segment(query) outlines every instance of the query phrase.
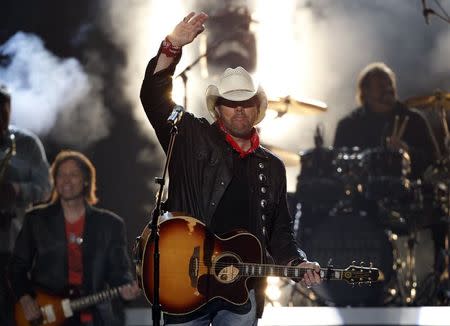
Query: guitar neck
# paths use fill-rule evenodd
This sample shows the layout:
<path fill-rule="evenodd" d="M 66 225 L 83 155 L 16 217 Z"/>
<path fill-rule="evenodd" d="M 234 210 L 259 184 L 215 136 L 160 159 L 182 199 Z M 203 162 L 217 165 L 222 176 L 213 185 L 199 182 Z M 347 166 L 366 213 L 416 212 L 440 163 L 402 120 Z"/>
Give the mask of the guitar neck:
<path fill-rule="evenodd" d="M 378 280 L 382 280 L 381 273 L 377 268 L 351 265 L 345 269 L 339 269 L 331 267 L 321 268 L 319 274 L 322 280 L 344 280 L 352 284 L 370 283 Z M 292 278 L 302 278 L 305 273 L 311 269 L 294 266 L 267 265 L 263 264 L 251 264 L 241 263 L 238 269 L 241 275 L 249 277 L 263 277 L 272 276 Z"/>
<path fill-rule="evenodd" d="M 105 301 L 110 300 L 119 296 L 120 292 L 119 291 L 120 287 L 116 287 L 114 288 L 108 289 L 94 294 L 76 299 L 71 300 L 70 305 L 73 311 L 78 311 L 89 307 L 101 302 Z"/>
<path fill-rule="evenodd" d="M 244 276 L 253 277 L 264 277 L 271 276 L 293 278 L 301 278 L 305 274 L 308 269 L 299 267 L 292 266 L 288 266 L 255 264 L 247 264 L 243 263 L 240 267 L 241 274 Z M 321 278 L 328 280 L 342 280 L 344 271 L 343 269 L 325 268 L 321 268 L 319 273 Z"/>

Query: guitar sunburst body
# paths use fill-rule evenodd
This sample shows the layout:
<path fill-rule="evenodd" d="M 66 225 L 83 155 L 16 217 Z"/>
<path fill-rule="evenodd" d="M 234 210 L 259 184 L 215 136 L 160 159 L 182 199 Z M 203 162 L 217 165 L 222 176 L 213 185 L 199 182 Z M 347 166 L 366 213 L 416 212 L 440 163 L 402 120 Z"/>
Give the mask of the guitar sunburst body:
<path fill-rule="evenodd" d="M 21 305 L 18 303 L 15 305 L 14 310 L 15 320 L 16 326 L 32 326 L 36 325 L 57 326 L 62 326 L 67 322 L 67 318 L 71 317 L 67 311 L 64 307 L 68 304 L 69 300 L 63 297 L 55 296 L 39 290 L 36 290 L 36 295 L 35 299 L 41 310 L 43 317 L 42 321 L 30 323 L 25 317 L 25 315 Z"/>
<path fill-rule="evenodd" d="M 164 222 L 160 230 L 160 302 L 164 311 L 169 311 L 173 314 L 184 314 L 197 309 L 215 297 L 221 297 L 236 304 L 244 304 L 247 299 L 246 282 L 247 278 L 242 278 L 232 266 L 240 262 L 261 263 L 262 257 L 261 248 L 256 238 L 248 233 L 237 233 L 224 241 L 206 230 L 204 225 L 194 218 L 185 218 L 174 218 Z M 153 296 L 153 257 L 154 251 L 153 244 L 149 231 L 145 231 L 142 240 L 145 241 L 141 271 L 141 285 L 147 298 L 151 303 Z"/>

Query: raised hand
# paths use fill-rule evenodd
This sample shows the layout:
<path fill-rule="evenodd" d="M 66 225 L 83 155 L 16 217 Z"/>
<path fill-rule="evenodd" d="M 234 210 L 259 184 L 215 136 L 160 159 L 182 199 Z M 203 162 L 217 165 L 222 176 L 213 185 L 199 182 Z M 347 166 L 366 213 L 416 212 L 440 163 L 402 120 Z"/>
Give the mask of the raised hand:
<path fill-rule="evenodd" d="M 197 35 L 204 31 L 205 28 L 203 24 L 208 19 L 208 15 L 206 13 L 202 12 L 199 13 L 191 12 L 179 23 L 175 27 L 171 34 L 167 35 L 169 40 L 174 46 L 180 47 L 190 43 L 195 39 Z"/>

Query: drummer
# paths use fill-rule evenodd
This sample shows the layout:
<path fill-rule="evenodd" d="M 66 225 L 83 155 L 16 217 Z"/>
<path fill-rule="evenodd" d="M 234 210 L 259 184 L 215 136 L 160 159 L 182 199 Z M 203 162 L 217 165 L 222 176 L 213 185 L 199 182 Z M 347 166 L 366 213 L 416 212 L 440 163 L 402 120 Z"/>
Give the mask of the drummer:
<path fill-rule="evenodd" d="M 375 62 L 366 66 L 360 73 L 357 84 L 357 93 L 356 98 L 359 106 L 338 122 L 334 143 L 334 148 L 345 147 L 357 147 L 364 149 L 386 146 L 388 149 L 397 150 L 403 149 L 409 153 L 411 160 L 411 177 L 420 178 L 425 170 L 433 161 L 436 156 L 432 141 L 430 129 L 425 119 L 415 110 L 409 109 L 397 99 L 396 77 L 393 71 L 385 64 L 381 62 Z"/>

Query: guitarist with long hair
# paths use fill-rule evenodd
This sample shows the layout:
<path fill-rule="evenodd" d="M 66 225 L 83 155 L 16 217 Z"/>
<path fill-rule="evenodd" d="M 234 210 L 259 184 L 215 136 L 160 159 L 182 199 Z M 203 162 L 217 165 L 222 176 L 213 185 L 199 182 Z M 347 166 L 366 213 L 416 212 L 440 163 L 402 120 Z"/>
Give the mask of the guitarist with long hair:
<path fill-rule="evenodd" d="M 89 309 L 81 309 L 77 315 L 76 310 L 91 303 L 114 296 L 115 293 L 124 300 L 131 300 L 137 297 L 140 291 L 130 272 L 130 261 L 127 251 L 124 221 L 114 213 L 92 206 L 98 202 L 96 195 L 96 170 L 88 158 L 81 153 L 74 151 L 62 151 L 57 156 L 51 167 L 51 175 L 55 181 L 50 204 L 38 207 L 27 213 L 23 227 L 16 241 L 10 271 L 10 278 L 12 289 L 17 301 L 15 312 L 17 326 L 27 325 L 29 320 L 50 325 L 60 325 L 70 320 L 74 325 L 112 325 L 116 323 L 111 304 L 108 300 Z M 58 296 L 67 294 L 69 299 L 74 294 L 65 292 L 70 289 L 77 291 L 79 296 L 91 296 L 74 304 L 67 300 L 58 300 Z M 104 291 L 108 287 L 118 287 L 116 291 Z"/>
<path fill-rule="evenodd" d="M 206 106 L 214 121 L 213 125 L 203 118 L 198 118 L 190 113 L 184 113 L 178 124 L 178 134 L 169 171 L 170 183 L 166 207 L 168 211 L 182 212 L 199 220 L 213 233 L 222 235 L 239 228 L 254 235 L 261 244 L 265 263 L 272 260 L 281 265 L 299 265 L 308 270 L 300 280 L 306 287 L 320 283 L 319 264 L 308 261 L 305 254 L 297 247 L 292 228 L 292 219 L 288 211 L 286 195 L 286 172 L 282 161 L 260 145 L 255 125 L 263 120 L 267 106 L 267 97 L 262 87 L 258 86 L 247 71 L 241 67 L 227 69 L 215 84 L 209 86 L 206 92 Z M 171 127 L 168 121 L 176 104 L 171 100 L 172 80 L 176 66 L 181 57 L 182 48 L 192 42 L 204 29 L 204 23 L 208 17 L 205 13 L 191 13 L 182 19 L 161 44 L 158 54 L 148 64 L 141 91 L 141 100 L 145 111 L 163 149 L 167 152 Z M 255 325 L 264 305 L 264 283 L 255 282 L 249 285 L 249 298 L 243 305 L 236 305 L 220 298 L 215 299 L 193 312 L 183 315 L 165 314 L 165 324 L 202 325 Z M 194 251 L 192 261 L 191 279 L 195 284 L 197 260 Z M 199 249 L 203 249 L 208 261 L 213 252 L 206 241 Z M 280 61 L 287 46 L 280 44 Z M 168 270 L 161 270 L 161 274 L 172 273 Z M 186 265 L 177 268 L 186 269 Z"/>

